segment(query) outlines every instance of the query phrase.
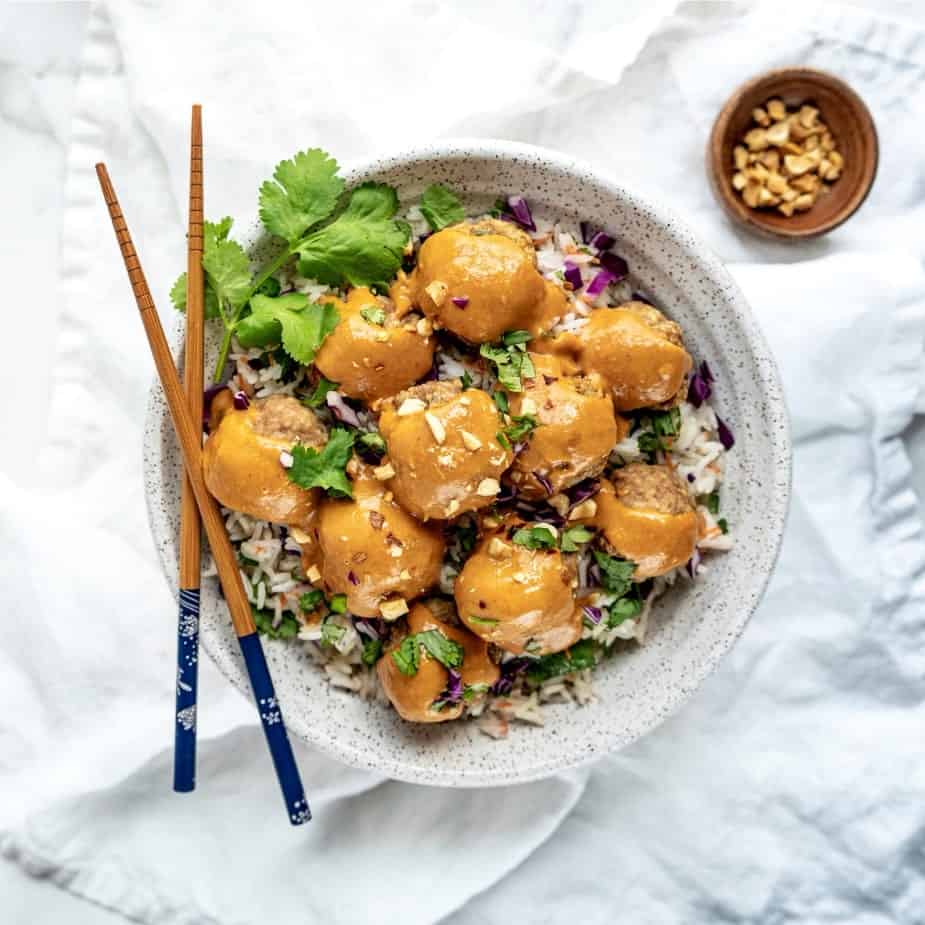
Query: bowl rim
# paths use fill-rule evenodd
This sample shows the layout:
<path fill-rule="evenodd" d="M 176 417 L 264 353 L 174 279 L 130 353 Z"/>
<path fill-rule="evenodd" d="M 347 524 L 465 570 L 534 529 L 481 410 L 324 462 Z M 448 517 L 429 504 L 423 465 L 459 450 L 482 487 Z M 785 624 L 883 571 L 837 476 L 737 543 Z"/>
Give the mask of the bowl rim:
<path fill-rule="evenodd" d="M 880 150 L 879 138 L 873 116 L 863 99 L 845 80 L 828 71 L 802 66 L 793 66 L 772 69 L 758 74 L 736 87 L 728 97 L 714 120 L 706 145 L 706 165 L 711 187 L 715 196 L 728 216 L 741 226 L 753 232 L 778 241 L 798 241 L 822 236 L 839 227 L 856 214 L 868 197 L 876 180 L 879 168 Z M 872 144 L 869 172 L 863 185 L 848 200 L 841 210 L 824 222 L 802 229 L 797 228 L 787 229 L 774 227 L 765 222 L 761 211 L 748 208 L 732 195 L 723 182 L 725 171 L 717 160 L 732 117 L 741 105 L 744 96 L 763 85 L 783 78 L 803 80 L 810 86 L 827 85 L 846 98 L 869 134 Z"/>
<path fill-rule="evenodd" d="M 417 761 L 373 754 L 299 720 L 286 719 L 290 733 L 349 766 L 381 773 L 389 778 L 417 784 L 462 788 L 510 785 L 535 781 L 589 765 L 644 737 L 690 700 L 735 644 L 764 595 L 779 557 L 791 499 L 792 471 L 792 448 L 789 413 L 777 364 L 739 286 L 716 255 L 671 208 L 645 194 L 633 192 L 604 171 L 583 160 L 547 148 L 503 140 L 458 137 L 351 160 L 341 168 L 348 187 L 372 175 L 419 162 L 487 157 L 510 161 L 530 158 L 543 160 L 543 167 L 568 176 L 591 175 L 614 196 L 644 207 L 661 227 L 669 228 L 675 243 L 722 285 L 750 343 L 759 346 L 763 361 L 755 365 L 755 379 L 760 381 L 761 393 L 778 414 L 780 426 L 772 430 L 771 483 L 782 491 L 767 515 L 774 530 L 768 567 L 757 583 L 754 600 L 736 611 L 725 632 L 687 677 L 688 684 L 669 687 L 661 710 L 632 737 L 621 741 L 608 737 L 591 750 L 550 750 L 545 760 L 524 771 L 509 773 L 505 779 L 476 767 L 443 771 Z M 220 672 L 246 697 L 250 696 L 249 681 L 238 659 L 204 634 L 200 642 Z M 160 459 L 160 428 L 146 425 L 143 450 L 146 472 L 150 461 Z M 146 423 L 164 411 L 159 405 L 159 383 L 153 380 L 146 411 Z M 156 543 L 163 570 L 175 597 L 177 586 L 171 562 L 161 544 Z M 159 496 L 146 492 L 149 525 L 156 540 Z M 175 345 L 182 347 L 184 324 L 178 317 L 174 331 Z M 247 248 L 253 248 L 261 240 L 259 235 L 248 239 Z"/>

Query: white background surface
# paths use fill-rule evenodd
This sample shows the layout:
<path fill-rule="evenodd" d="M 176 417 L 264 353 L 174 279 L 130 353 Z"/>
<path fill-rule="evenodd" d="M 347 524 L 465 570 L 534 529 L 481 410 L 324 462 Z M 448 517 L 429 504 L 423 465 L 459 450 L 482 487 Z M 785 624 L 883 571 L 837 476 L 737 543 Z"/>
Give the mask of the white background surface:
<path fill-rule="evenodd" d="M 0 433 L 15 433 L 17 439 L 5 442 L 0 471 L 12 484 L 40 488 L 43 475 L 36 463 L 39 448 L 45 444 L 50 398 L 47 387 L 55 358 L 55 338 L 69 335 L 57 327 L 56 292 L 46 284 L 54 280 L 60 239 L 66 153 L 70 137 L 71 111 L 88 7 L 84 3 L 12 5 L 0 8 L 0 139 L 3 152 L 3 246 L 0 250 L 0 270 L 11 291 L 10 303 L 3 309 L 7 344 L 29 344 L 29 350 L 8 351 L 0 372 L 0 384 L 7 399 L 0 407 Z M 473 22 L 519 23 L 534 41 L 555 51 L 568 35 L 570 47 L 579 47 L 606 72 L 606 48 L 594 49 L 598 37 L 594 13 L 601 12 L 612 26 L 615 14 L 605 5 L 582 4 L 583 16 L 574 5 L 513 4 L 503 7 L 471 4 Z M 10 864 L 0 863 L 1 921 L 22 922 L 109 923 L 122 920 L 37 880 L 30 880 Z M 921 425 L 912 427 L 910 446 L 920 498 L 925 487 L 925 434 Z M 918 3 L 863 4 L 882 11 L 886 7 L 925 22 L 925 12 Z M 620 17 L 627 20 L 628 41 L 632 41 L 632 23 L 651 6 L 641 3 L 621 4 Z M 13 293 L 28 294 L 28 306 L 14 311 Z M 758 914 L 754 921 L 772 921 Z"/>

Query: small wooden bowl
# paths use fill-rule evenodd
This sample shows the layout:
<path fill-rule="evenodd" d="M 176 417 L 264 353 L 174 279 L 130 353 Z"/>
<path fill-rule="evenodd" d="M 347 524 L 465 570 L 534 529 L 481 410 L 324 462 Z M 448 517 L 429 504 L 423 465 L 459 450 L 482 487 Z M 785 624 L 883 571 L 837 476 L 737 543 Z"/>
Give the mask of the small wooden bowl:
<path fill-rule="evenodd" d="M 753 231 L 783 239 L 805 238 L 822 235 L 843 223 L 860 207 L 871 189 L 878 166 L 878 138 L 871 114 L 859 96 L 843 81 L 825 72 L 807 68 L 787 68 L 770 71 L 749 81 L 736 90 L 718 115 L 710 136 L 707 152 L 708 171 L 715 194 L 731 218 Z M 787 217 L 773 209 L 753 209 L 747 206 L 731 183 L 734 171 L 733 150 L 753 125 L 752 110 L 773 98 L 780 98 L 789 109 L 807 103 L 819 108 L 819 119 L 827 124 L 844 159 L 842 174 L 819 198 L 809 210 Z"/>

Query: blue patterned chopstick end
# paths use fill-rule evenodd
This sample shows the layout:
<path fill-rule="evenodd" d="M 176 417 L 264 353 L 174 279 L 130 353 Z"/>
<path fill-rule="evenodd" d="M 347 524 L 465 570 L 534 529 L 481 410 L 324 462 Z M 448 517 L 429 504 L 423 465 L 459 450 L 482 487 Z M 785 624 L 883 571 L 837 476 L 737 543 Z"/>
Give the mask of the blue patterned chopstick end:
<path fill-rule="evenodd" d="M 173 789 L 178 792 L 189 792 L 195 789 L 196 755 L 196 713 L 198 678 L 198 650 L 200 590 L 196 589 L 181 589 L 179 593 L 179 605 L 177 659 L 177 679 L 175 717 L 174 771 Z"/>
<path fill-rule="evenodd" d="M 311 820 L 311 813 L 305 796 L 301 779 L 290 744 L 258 634 L 255 632 L 238 638 L 239 643 L 245 662 L 266 738 L 283 794 L 290 820 L 293 825 L 299 825 Z"/>

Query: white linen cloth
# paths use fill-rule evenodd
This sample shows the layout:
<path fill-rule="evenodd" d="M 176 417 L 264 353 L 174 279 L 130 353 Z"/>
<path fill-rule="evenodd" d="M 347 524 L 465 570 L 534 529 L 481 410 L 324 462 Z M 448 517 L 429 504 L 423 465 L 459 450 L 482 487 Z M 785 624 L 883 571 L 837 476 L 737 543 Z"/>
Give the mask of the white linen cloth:
<path fill-rule="evenodd" d="M 75 101 L 59 269 L 58 339 L 44 447 L 32 477 L 1 475 L 0 534 L 6 619 L 0 627 L 0 691 L 8 708 L 0 724 L 0 846 L 5 857 L 83 897 L 144 923 L 357 922 L 560 922 L 569 920 L 914 923 L 925 919 L 925 768 L 921 759 L 925 654 L 925 542 L 900 435 L 921 403 L 925 317 L 925 133 L 925 36 L 915 28 L 835 6 L 685 4 L 640 48 L 603 5 L 470 4 L 464 13 L 424 2 L 330 8 L 308 4 L 274 16 L 242 2 L 221 4 L 121 4 L 92 11 Z M 252 218 L 259 183 L 279 159 L 309 145 L 323 145 L 342 160 L 439 136 L 502 136 L 564 149 L 670 201 L 731 264 L 778 355 L 789 397 L 796 441 L 793 507 L 781 563 L 765 602 L 737 647 L 689 705 L 643 741 L 587 771 L 517 788 L 455 792 L 382 781 L 296 747 L 317 820 L 297 830 L 286 827 L 253 708 L 202 662 L 199 790 L 183 798 L 169 792 L 174 606 L 148 538 L 139 469 L 141 418 L 152 371 L 93 175 L 93 162 L 106 158 L 166 322 L 168 287 L 183 264 L 188 108 L 194 98 L 205 105 L 207 214 Z M 762 242 L 731 229 L 710 197 L 701 162 L 711 119 L 735 84 L 764 68 L 793 62 L 825 67 L 849 79 L 871 107 L 880 132 L 882 169 L 861 214 L 827 239 L 794 247 Z"/>

